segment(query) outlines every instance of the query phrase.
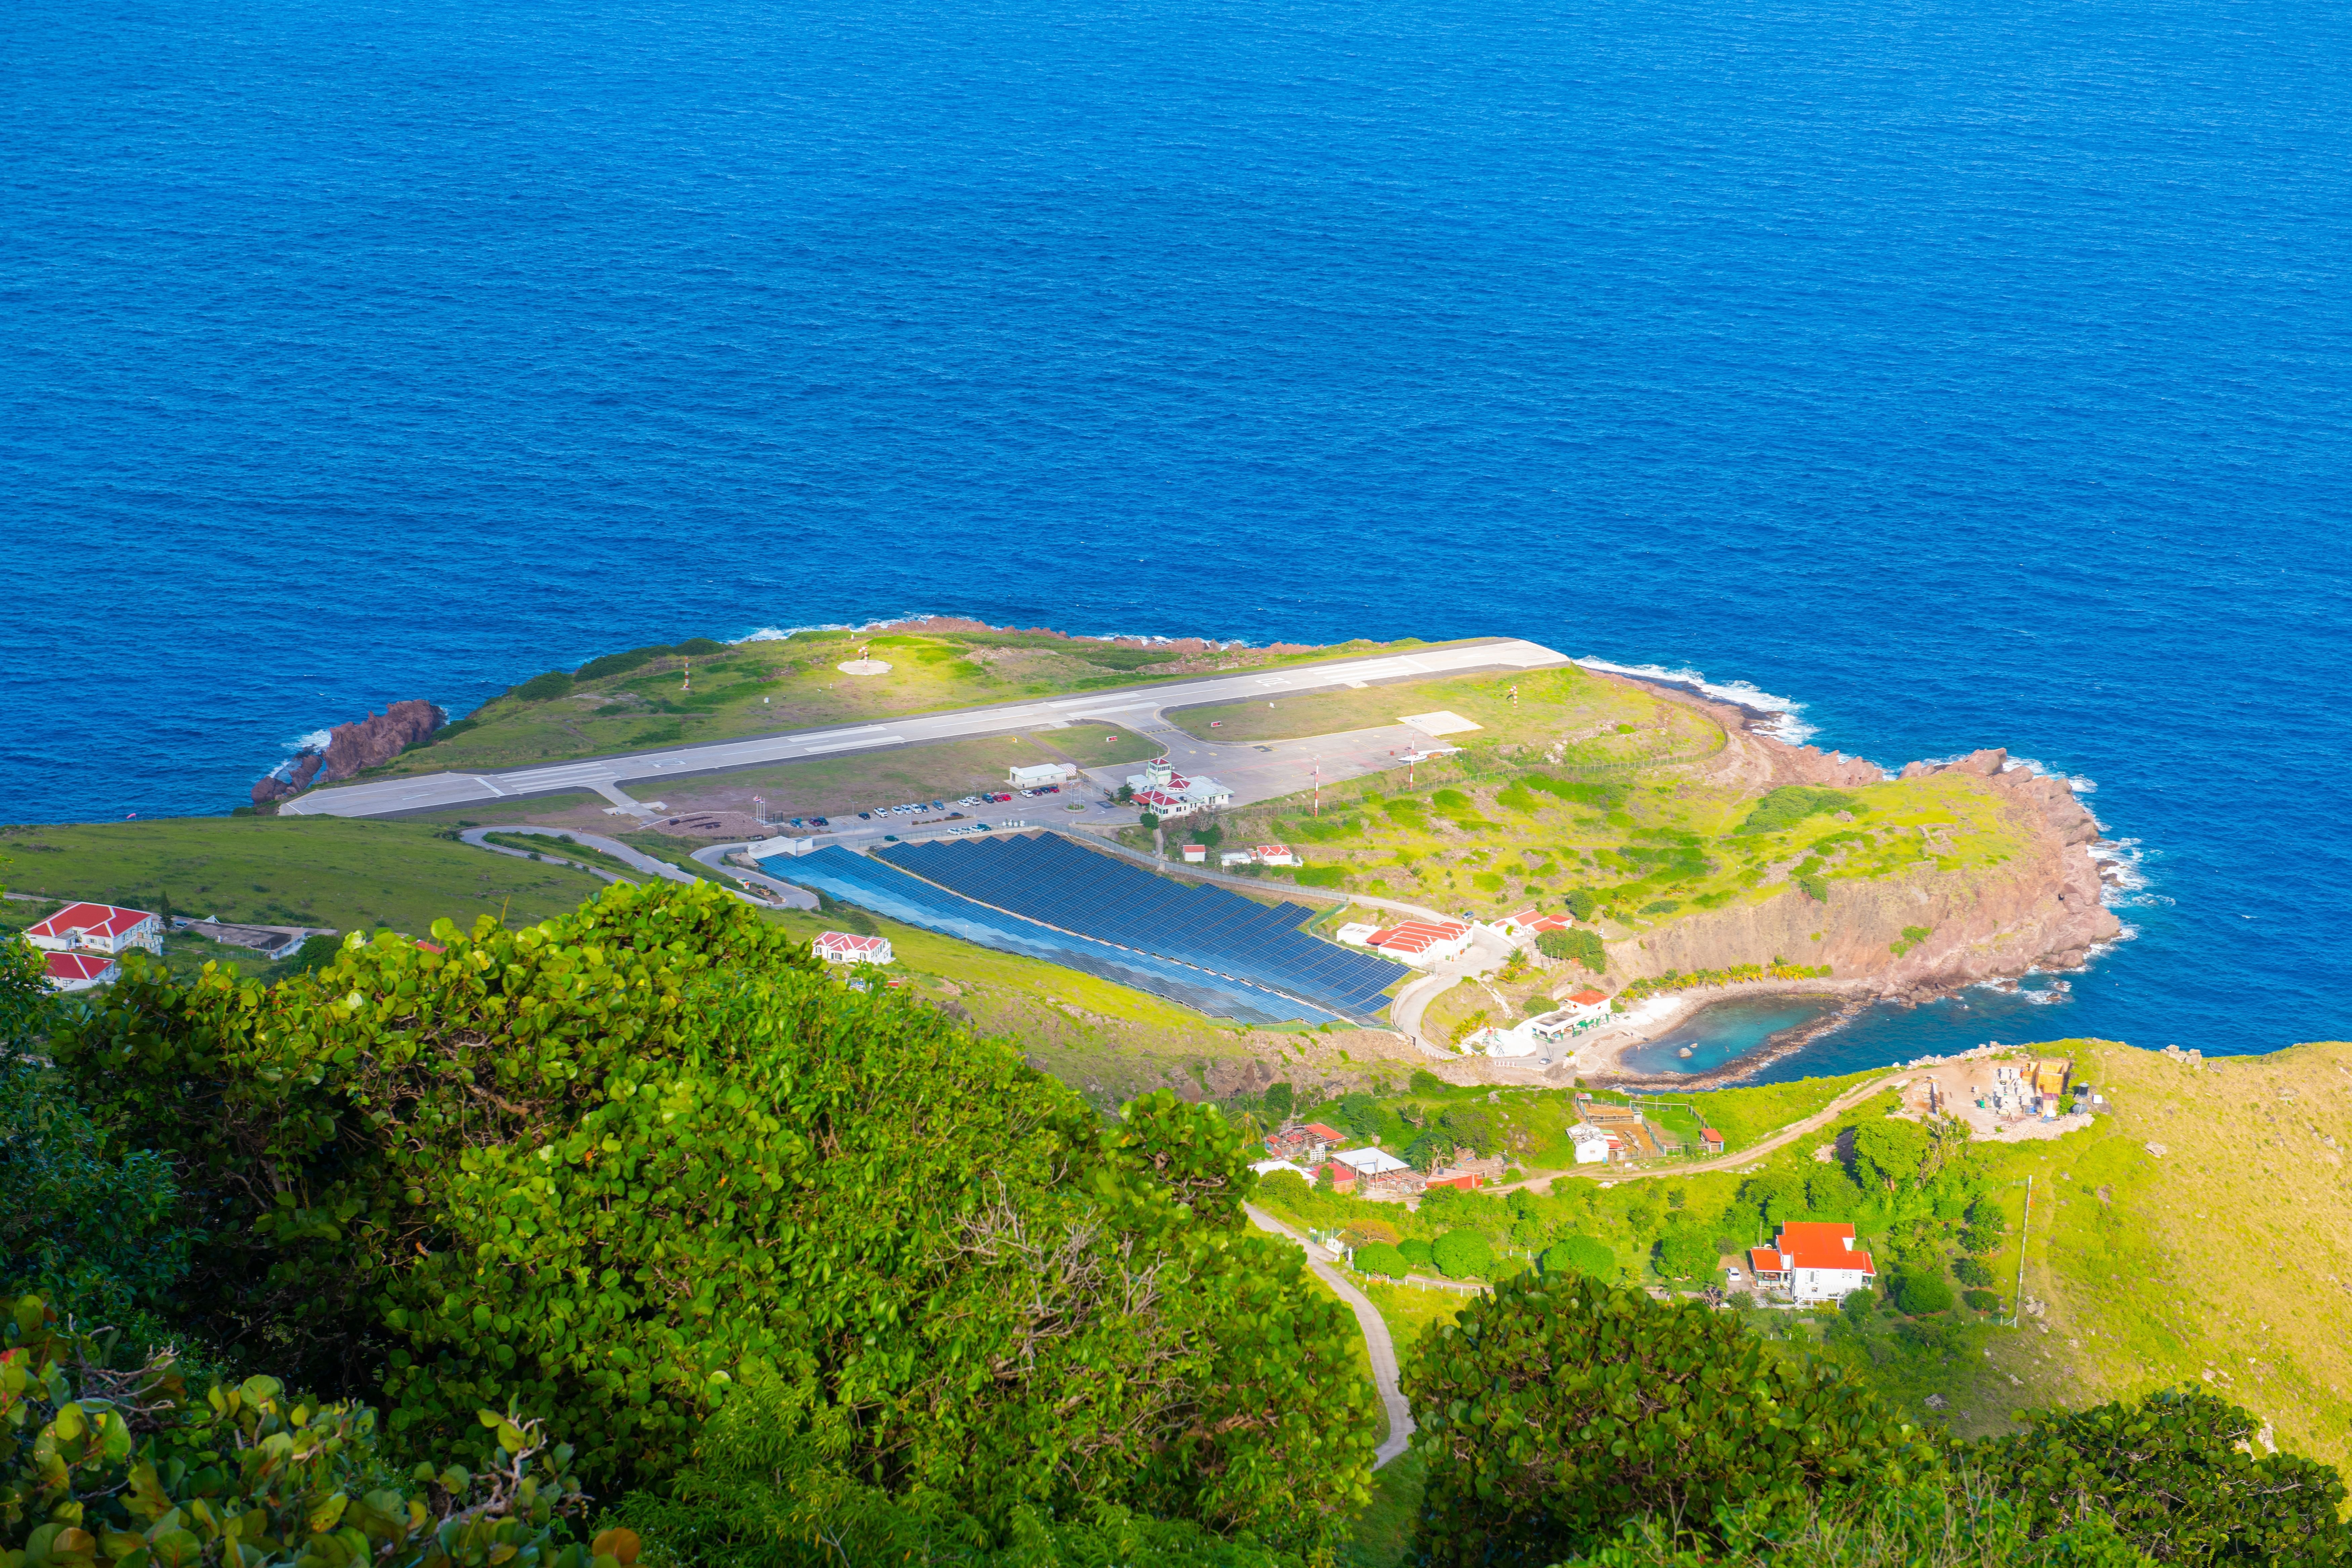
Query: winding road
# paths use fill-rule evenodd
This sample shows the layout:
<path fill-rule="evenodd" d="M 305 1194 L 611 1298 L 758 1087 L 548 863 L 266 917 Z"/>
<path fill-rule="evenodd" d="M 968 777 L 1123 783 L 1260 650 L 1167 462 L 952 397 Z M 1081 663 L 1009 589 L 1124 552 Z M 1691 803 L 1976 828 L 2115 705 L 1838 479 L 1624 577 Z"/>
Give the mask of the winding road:
<path fill-rule="evenodd" d="M 1686 1162 L 1658 1169 L 1632 1171 L 1609 1177 L 1612 1184 L 1639 1179 L 1685 1178 L 1694 1173 L 1738 1165 L 1769 1154 L 1829 1123 L 1848 1110 L 1885 1089 L 1908 1083 L 1911 1068 L 1864 1083 L 1842 1093 L 1822 1110 L 1771 1135 L 1755 1144 L 1707 1160 Z M 1520 1188 L 1549 1194 L 1554 1179 L 1563 1175 L 1581 1175 L 1580 1171 L 1558 1171 L 1488 1189 L 1498 1194 Z"/>
<path fill-rule="evenodd" d="M 1254 1205 L 1244 1205 L 1249 1219 L 1259 1228 L 1294 1242 L 1306 1252 L 1309 1268 L 1353 1310 L 1365 1340 L 1373 1378 L 1387 1417 L 1387 1436 L 1375 1451 L 1374 1468 L 1379 1468 L 1404 1453 L 1415 1429 L 1409 1404 L 1401 1391 L 1399 1363 L 1389 1327 L 1373 1303 L 1333 1268 L 1325 1250 Z"/>

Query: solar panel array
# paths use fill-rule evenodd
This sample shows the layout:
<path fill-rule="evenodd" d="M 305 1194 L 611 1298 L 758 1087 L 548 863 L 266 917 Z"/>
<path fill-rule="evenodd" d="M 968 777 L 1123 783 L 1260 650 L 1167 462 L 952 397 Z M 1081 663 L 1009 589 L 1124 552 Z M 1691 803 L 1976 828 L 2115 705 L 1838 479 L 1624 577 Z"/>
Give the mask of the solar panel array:
<path fill-rule="evenodd" d="M 1237 979 L 1145 952 L 1133 952 L 990 909 L 893 867 L 829 846 L 805 857 L 769 857 L 760 863 L 769 873 L 906 924 L 934 931 L 993 949 L 1041 959 L 1169 998 L 1201 1012 L 1254 1024 L 1341 1022 L 1335 1013 Z"/>
<path fill-rule="evenodd" d="M 1289 901 L 1268 906 L 1224 889 L 1169 879 L 1053 834 L 890 845 L 876 852 L 884 859 L 971 899 L 1086 935 L 1245 980 L 1357 1017 L 1370 1017 L 1384 1005 L 1383 993 L 1402 976 L 1394 963 L 1307 935 L 1298 928 L 1317 911 Z"/>

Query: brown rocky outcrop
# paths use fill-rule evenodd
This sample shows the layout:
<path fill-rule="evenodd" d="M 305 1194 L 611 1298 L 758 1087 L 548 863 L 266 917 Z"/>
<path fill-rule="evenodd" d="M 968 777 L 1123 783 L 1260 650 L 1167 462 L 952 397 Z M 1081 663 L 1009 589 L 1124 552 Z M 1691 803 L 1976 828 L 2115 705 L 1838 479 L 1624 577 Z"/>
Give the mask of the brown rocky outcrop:
<path fill-rule="evenodd" d="M 252 786 L 252 799 L 257 805 L 290 796 L 315 784 L 349 779 L 364 770 L 393 760 L 409 745 L 430 736 L 444 722 L 445 715 L 436 705 L 418 699 L 391 704 L 383 714 L 371 714 L 362 721 L 333 727 L 324 752 L 305 753 L 297 763 L 289 779 L 279 779 L 273 772 Z"/>
<path fill-rule="evenodd" d="M 1921 1000 L 1969 984 L 2083 963 L 2091 947 L 2118 936 L 2122 923 L 2102 902 L 2099 869 L 2087 847 L 2101 837 L 2098 825 L 2064 780 L 2010 766 L 2007 752 L 1992 748 L 1945 763 L 1911 763 L 1900 776 L 1916 779 L 1948 773 L 1968 775 L 2005 799 L 2028 849 L 2000 865 L 1946 872 L 1926 860 L 1907 872 L 1869 880 L 1828 880 L 1824 904 L 1793 888 L 1762 904 L 1687 916 L 1655 932 L 1611 944 L 1612 967 L 1634 975 L 1725 968 L 1779 958 L 1793 963 L 1832 966 L 1836 989 Z M 1927 939 L 1894 952 L 1906 927 L 1928 929 Z M 1765 747 L 1797 752 L 1769 737 L 1748 736 Z M 1832 769 L 1818 762 L 1799 764 L 1826 776 Z"/>

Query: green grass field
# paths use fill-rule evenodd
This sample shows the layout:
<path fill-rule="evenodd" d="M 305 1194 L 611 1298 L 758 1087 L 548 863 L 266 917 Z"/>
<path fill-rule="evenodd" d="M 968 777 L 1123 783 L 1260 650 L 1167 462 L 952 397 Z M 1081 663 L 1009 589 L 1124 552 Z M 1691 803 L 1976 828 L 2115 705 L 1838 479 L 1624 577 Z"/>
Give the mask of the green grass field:
<path fill-rule="evenodd" d="M 0 880 L 12 889 L 62 899 L 81 899 L 236 921 L 424 932 L 444 916 L 465 926 L 485 912 L 514 925 L 531 922 L 575 907 L 605 885 L 581 871 L 488 853 L 436 836 L 433 827 L 409 822 L 375 822 L 323 817 L 202 817 L 11 828 L 0 836 Z"/>

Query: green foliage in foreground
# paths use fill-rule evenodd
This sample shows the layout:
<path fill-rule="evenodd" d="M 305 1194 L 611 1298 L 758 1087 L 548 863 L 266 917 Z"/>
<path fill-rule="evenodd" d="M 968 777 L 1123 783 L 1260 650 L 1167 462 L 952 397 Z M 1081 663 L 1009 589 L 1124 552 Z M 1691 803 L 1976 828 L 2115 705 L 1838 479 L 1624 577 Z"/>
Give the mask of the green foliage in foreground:
<path fill-rule="evenodd" d="M 1560 960 L 1573 960 L 1593 973 L 1600 973 L 1606 970 L 1606 954 L 1598 931 L 1577 928 L 1542 931 L 1537 939 L 1538 951 L 1547 957 Z M 1588 894 L 1583 896 L 1589 907 L 1591 901 Z M 1589 920 L 1589 912 L 1577 917 Z M 1572 905 L 1577 895 L 1571 894 L 1570 900 Z"/>
<path fill-rule="evenodd" d="M 2293 1454 L 2253 1454 L 2263 1424 L 2244 1411 L 2193 1385 L 2159 1393 L 2136 1404 L 2112 1403 L 2077 1413 L 2042 1412 L 2030 1417 L 2029 1431 L 1983 1445 L 1985 1463 L 2023 1499 L 2029 1519 L 2045 1529 L 2095 1511 L 2109 1516 L 2126 1541 L 2158 1562 L 2314 1564 L 2352 1563 L 2352 1540 L 2337 1518 L 2347 1490 L 2333 1468 Z"/>
<path fill-rule="evenodd" d="M 569 1544 L 564 1521 L 586 1501 L 568 1472 L 570 1448 L 547 1449 L 533 1422 L 478 1412 L 491 1446 L 478 1471 L 425 1464 L 397 1473 L 380 1458 L 372 1411 L 289 1395 L 275 1378 L 253 1377 L 191 1399 L 168 1353 L 154 1354 L 132 1371 L 109 1369 L 102 1344 L 61 1327 L 54 1309 L 27 1295 L 0 1326 L 0 1568 L 619 1568 L 635 1552 L 625 1536 Z"/>
<path fill-rule="evenodd" d="M 705 884 L 614 888 L 574 914 L 520 931 L 436 926 L 438 953 L 388 936 L 348 946 L 327 969 L 268 988 L 212 973 L 186 988 L 139 973 L 51 1046 L 87 1104 L 130 1136 L 171 1153 L 183 1173 L 183 1221 L 209 1233 L 181 1298 L 201 1336 L 341 1394 L 381 1394 L 399 1444 L 462 1458 L 491 1447 L 473 1413 L 513 1405 L 576 1440 L 583 1473 L 602 1483 L 657 1483 L 737 1384 L 771 1376 L 783 1394 L 781 1436 L 807 1436 L 843 1475 L 888 1496 L 927 1494 L 1002 1532 L 1021 1509 L 1123 1505 L 1305 1548 L 1334 1538 L 1364 1494 L 1373 1434 L 1369 1389 L 1351 1373 L 1353 1320 L 1305 1284 L 1297 1252 L 1243 1228 L 1248 1150 L 1215 1110 L 1154 1095 L 1112 1126 L 1003 1042 L 980 1040 L 903 992 L 850 990 L 750 909 Z"/>
<path fill-rule="evenodd" d="M 1521 1273 L 1464 1308 L 1455 1322 L 1433 1327 L 1408 1358 L 1402 1384 L 1421 1424 L 1413 1443 L 1429 1453 L 1420 1551 L 1430 1564 L 1547 1563 L 1606 1544 L 1630 1519 L 1645 1516 L 1680 1521 L 1677 1528 L 1719 1542 L 1713 1521 L 1721 1509 L 1803 1506 L 1827 1488 L 1867 1481 L 1897 1484 L 1934 1466 L 1931 1446 L 1831 1367 L 1793 1368 L 1776 1361 L 1734 1316 L 1693 1304 L 1668 1306 L 1577 1274 L 1550 1278 Z"/>
<path fill-rule="evenodd" d="M 1246 1534 L 1223 1538 L 1190 1521 L 1158 1521 L 1116 1504 L 1094 1500 L 1058 1513 L 1023 1505 L 997 1530 L 957 1509 L 937 1492 L 894 1497 L 844 1472 L 827 1439 L 794 1428 L 791 1391 L 772 1378 L 757 1377 L 713 1416 L 696 1441 L 691 1462 L 663 1489 L 629 1494 L 610 1517 L 652 1543 L 658 1562 L 730 1568 L 793 1568 L 803 1563 L 915 1563 L 957 1568 L 1303 1568 L 1303 1560 Z"/>

